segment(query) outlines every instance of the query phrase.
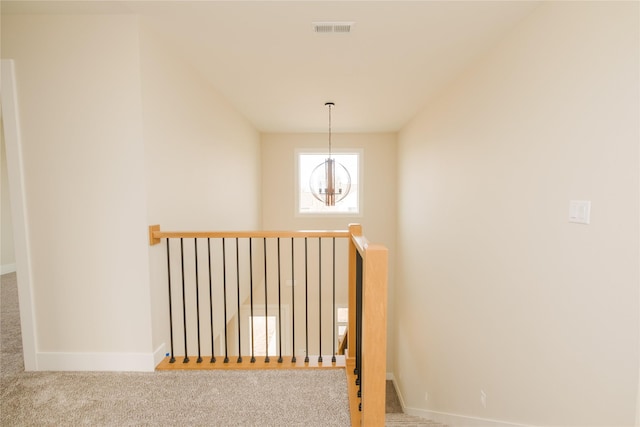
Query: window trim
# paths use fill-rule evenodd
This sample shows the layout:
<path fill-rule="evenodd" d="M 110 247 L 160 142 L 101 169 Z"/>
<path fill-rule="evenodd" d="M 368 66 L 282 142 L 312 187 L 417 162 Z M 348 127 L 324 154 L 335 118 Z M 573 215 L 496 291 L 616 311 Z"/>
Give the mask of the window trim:
<path fill-rule="evenodd" d="M 300 170 L 300 155 L 305 154 L 327 154 L 327 148 L 296 148 L 294 152 L 294 216 L 298 218 L 362 218 L 364 209 L 363 203 L 364 183 L 363 185 L 364 151 L 362 148 L 345 148 L 331 149 L 334 154 L 353 154 L 358 156 L 358 212 L 300 212 Z"/>

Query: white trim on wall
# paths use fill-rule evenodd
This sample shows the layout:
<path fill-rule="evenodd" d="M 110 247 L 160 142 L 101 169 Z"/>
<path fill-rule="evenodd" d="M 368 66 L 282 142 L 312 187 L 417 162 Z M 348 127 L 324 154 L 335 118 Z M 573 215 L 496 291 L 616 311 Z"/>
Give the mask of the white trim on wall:
<path fill-rule="evenodd" d="M 512 423 L 504 421 L 461 415 L 416 408 L 411 408 L 406 405 L 401 392 L 397 384 L 393 373 L 387 373 L 386 379 L 392 381 L 403 410 L 407 414 L 423 418 L 440 423 L 444 424 L 450 427 L 532 427 L 531 425 Z"/>
<path fill-rule="evenodd" d="M 162 343 L 154 352 L 153 354 L 154 358 L 154 367 L 158 365 L 165 357 L 169 355 L 169 353 L 166 353 L 166 348 L 165 343 Z"/>
<path fill-rule="evenodd" d="M 153 353 L 119 353 L 105 352 L 101 353 L 83 352 L 76 353 L 66 352 L 39 352 L 36 356 L 38 369 L 42 371 L 100 371 L 153 372 L 158 364 L 164 359 L 166 350 L 165 344 L 163 342 Z"/>
<path fill-rule="evenodd" d="M 56 352 L 41 352 L 37 354 L 37 365 L 39 370 L 46 371 L 119 371 L 142 372 L 151 372 L 155 370 L 155 360 L 157 352 L 141 353 L 78 353 Z"/>
<path fill-rule="evenodd" d="M 532 427 L 531 425 L 519 424 L 496 420 L 447 413 L 404 407 L 404 411 L 408 414 L 425 418 L 444 424 L 450 427 Z"/>
<path fill-rule="evenodd" d="M 16 272 L 16 264 L 14 263 L 12 264 L 5 264 L 0 266 L 0 275 Z"/>
<path fill-rule="evenodd" d="M 7 59 L 3 59 L 0 64 L 1 73 L 1 88 L 0 99 L 2 106 L 7 162 L 7 169 L 9 180 L 13 227 L 18 289 L 23 352 L 25 370 L 29 371 L 38 370 L 36 351 L 36 338 L 32 282 L 31 277 L 31 263 L 29 245 L 28 215 L 25 197 L 24 172 L 21 136 L 20 132 L 14 61 Z"/>

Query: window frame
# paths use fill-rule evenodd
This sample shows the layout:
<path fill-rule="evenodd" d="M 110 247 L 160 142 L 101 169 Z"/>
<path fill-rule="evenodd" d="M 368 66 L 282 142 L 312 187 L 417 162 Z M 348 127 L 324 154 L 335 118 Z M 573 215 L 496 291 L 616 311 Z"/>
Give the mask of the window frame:
<path fill-rule="evenodd" d="M 345 217 L 356 218 L 363 217 L 363 194 L 364 190 L 363 177 L 364 150 L 360 148 L 346 148 L 332 149 L 332 154 L 343 155 L 356 155 L 358 168 L 357 175 L 358 190 L 357 199 L 358 208 L 357 212 L 301 212 L 300 205 L 301 188 L 300 175 L 300 155 L 327 155 L 327 148 L 299 148 L 294 151 L 294 216 L 300 218 L 328 217 L 335 218 Z"/>

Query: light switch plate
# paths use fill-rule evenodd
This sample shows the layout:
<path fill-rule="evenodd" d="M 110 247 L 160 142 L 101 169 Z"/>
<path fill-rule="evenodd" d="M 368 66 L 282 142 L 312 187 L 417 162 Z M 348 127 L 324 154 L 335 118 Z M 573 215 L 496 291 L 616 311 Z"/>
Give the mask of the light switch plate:
<path fill-rule="evenodd" d="M 588 224 L 590 223 L 590 215 L 591 201 L 575 200 L 570 201 L 570 205 L 569 222 L 573 223 Z"/>

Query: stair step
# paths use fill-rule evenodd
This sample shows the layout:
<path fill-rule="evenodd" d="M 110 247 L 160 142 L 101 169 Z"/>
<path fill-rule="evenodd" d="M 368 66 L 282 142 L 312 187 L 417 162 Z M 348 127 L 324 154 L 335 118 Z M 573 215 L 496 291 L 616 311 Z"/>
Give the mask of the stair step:
<path fill-rule="evenodd" d="M 423 418 L 402 413 L 387 413 L 385 416 L 385 427 L 394 427 L 398 426 L 409 427 L 447 427 L 446 425 Z"/>

